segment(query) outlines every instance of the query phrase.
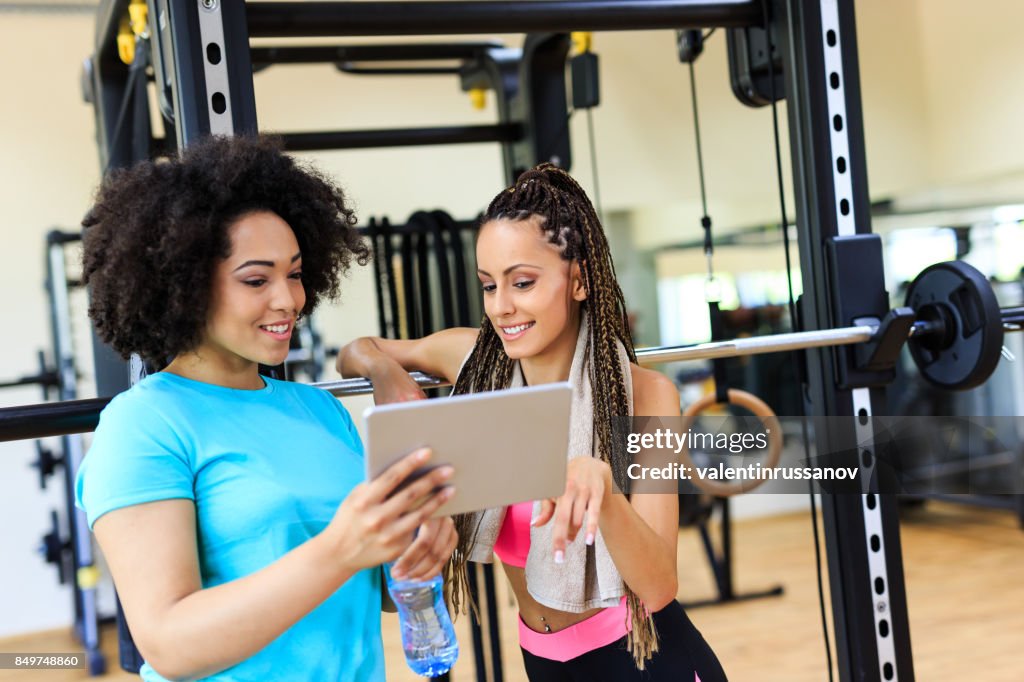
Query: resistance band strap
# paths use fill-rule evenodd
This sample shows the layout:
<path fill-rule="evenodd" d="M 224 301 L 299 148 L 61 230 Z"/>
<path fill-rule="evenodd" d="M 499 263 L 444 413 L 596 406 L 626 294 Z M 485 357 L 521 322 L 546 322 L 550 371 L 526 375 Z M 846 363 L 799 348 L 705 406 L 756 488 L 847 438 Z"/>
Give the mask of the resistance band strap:
<path fill-rule="evenodd" d="M 395 254 L 392 236 L 392 227 L 388 218 L 383 216 L 379 227 L 383 248 L 383 260 L 390 311 L 389 327 L 384 338 L 396 339 L 401 338 L 399 319 L 398 296 L 396 281 L 395 264 Z"/>
<path fill-rule="evenodd" d="M 383 240 L 379 232 L 377 219 L 371 216 L 367 228 L 367 235 L 371 243 L 373 251 L 373 265 L 375 277 L 374 279 L 377 308 L 379 333 L 383 338 L 388 338 L 388 327 L 386 317 L 387 302 L 385 297 L 386 285 L 386 279 L 384 259 L 382 244 Z"/>
<path fill-rule="evenodd" d="M 448 255 L 448 249 L 441 224 L 435 213 L 422 212 L 421 219 L 429 229 L 432 236 L 439 284 L 439 292 L 443 328 L 448 329 L 455 326 L 455 319 L 453 297 L 453 286 Z"/>

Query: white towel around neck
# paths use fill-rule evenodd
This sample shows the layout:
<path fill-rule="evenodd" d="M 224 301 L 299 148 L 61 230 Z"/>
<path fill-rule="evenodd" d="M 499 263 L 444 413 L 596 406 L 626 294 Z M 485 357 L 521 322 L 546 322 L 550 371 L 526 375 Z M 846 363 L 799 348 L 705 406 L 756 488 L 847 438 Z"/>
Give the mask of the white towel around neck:
<path fill-rule="evenodd" d="M 531 596 L 541 605 L 567 612 L 581 612 L 595 608 L 617 606 L 626 592 L 625 584 L 617 570 L 599 530 L 592 546 L 585 545 L 585 532 L 581 530 L 574 541 L 567 545 L 563 564 L 554 563 L 552 521 L 543 526 L 530 528 L 530 547 L 525 568 L 527 588 Z M 591 379 L 592 367 L 587 316 L 584 310 L 570 372 L 569 381 L 573 388 L 569 449 L 566 454 L 568 460 L 585 456 L 598 456 L 595 439 L 593 397 Z M 489 563 L 493 560 L 493 547 L 504 521 L 505 507 L 477 512 L 478 526 L 468 550 L 469 561 Z M 633 412 L 632 385 L 629 358 L 623 345 L 618 343 L 618 354 L 624 378 L 630 416 Z M 524 385 L 522 371 L 516 361 L 509 389 Z M 539 501 L 534 504 L 532 517 L 538 516 L 541 506 Z M 606 494 L 619 494 L 609 490 Z"/>

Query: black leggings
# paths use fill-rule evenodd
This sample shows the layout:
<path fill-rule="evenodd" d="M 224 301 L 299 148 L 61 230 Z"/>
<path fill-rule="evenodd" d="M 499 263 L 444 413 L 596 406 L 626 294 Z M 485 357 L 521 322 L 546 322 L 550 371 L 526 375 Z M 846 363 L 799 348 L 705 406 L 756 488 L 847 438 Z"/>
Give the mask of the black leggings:
<path fill-rule="evenodd" d="M 633 681 L 658 682 L 692 682 L 698 674 L 701 682 L 725 682 L 727 678 L 716 656 L 679 604 L 673 601 L 667 607 L 653 614 L 659 641 L 659 650 L 647 663 L 644 671 L 637 670 L 632 655 L 626 650 L 626 637 L 615 642 L 564 662 L 543 658 L 522 650 L 527 675 L 531 682 L 629 682 Z"/>

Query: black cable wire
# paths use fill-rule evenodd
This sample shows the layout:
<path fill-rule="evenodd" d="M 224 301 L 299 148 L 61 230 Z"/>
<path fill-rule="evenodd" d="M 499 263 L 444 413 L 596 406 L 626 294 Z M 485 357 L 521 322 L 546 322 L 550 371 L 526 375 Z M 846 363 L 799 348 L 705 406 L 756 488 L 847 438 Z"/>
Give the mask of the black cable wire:
<path fill-rule="evenodd" d="M 592 177 L 593 186 L 594 204 L 599 218 L 603 225 L 604 219 L 603 208 L 601 198 L 598 174 L 597 156 L 594 127 L 591 107 L 586 108 L 587 120 L 587 125 Z"/>
<path fill-rule="evenodd" d="M 705 296 L 709 311 L 711 340 L 715 341 L 723 339 L 720 303 L 720 292 L 711 288 L 711 283 L 715 281 L 713 266 L 713 253 L 712 220 L 708 214 L 706 196 L 704 171 L 695 79 L 694 60 L 688 61 L 697 154 L 699 182 L 703 214 L 701 220 L 701 225 L 704 232 L 704 250 L 707 266 L 707 281 L 705 287 Z M 729 387 L 727 371 L 727 358 L 712 359 L 713 377 L 717 404 L 726 404 L 730 402 L 728 395 Z M 724 506 L 722 512 L 727 513 L 728 506 Z"/>
<path fill-rule="evenodd" d="M 792 269 L 789 239 L 789 225 L 786 208 L 779 133 L 774 69 L 774 65 L 769 75 L 769 91 L 771 102 L 775 156 L 785 255 L 791 326 L 795 331 L 801 331 L 797 315 L 792 283 Z M 833 682 L 833 672 L 831 648 L 824 596 L 820 541 L 817 514 L 817 508 L 813 483 L 809 481 L 811 515 L 815 554 L 815 563 L 819 601 L 829 681 Z M 762 0 L 762 11 L 769 55 L 769 63 L 774 63 L 774 47 L 769 19 L 768 0 Z M 802 435 L 806 459 L 810 462 L 810 448 L 806 414 L 801 417 Z"/>
<path fill-rule="evenodd" d="M 791 327 L 796 330 L 798 322 L 792 283 L 792 267 L 790 251 L 789 226 L 786 207 L 779 135 L 777 107 L 775 85 L 774 66 L 769 78 L 769 87 L 771 104 L 777 180 L 778 184 L 786 267 L 787 271 L 787 281 Z M 774 47 L 768 22 L 767 5 L 767 0 L 765 0 L 763 7 L 769 55 L 773 53 Z"/>
<path fill-rule="evenodd" d="M 108 154 L 112 153 L 120 141 L 124 130 L 126 116 L 129 106 L 134 100 L 136 93 L 136 85 L 139 78 L 144 76 L 147 64 L 144 44 L 148 44 L 148 39 L 139 39 L 136 44 L 135 54 L 132 63 L 129 67 L 129 72 L 120 104 L 118 114 L 111 138 L 107 145 Z M 104 177 L 110 169 L 111 170 L 109 161 L 103 172 Z"/>
<path fill-rule="evenodd" d="M 814 541 L 817 584 L 819 599 L 819 606 L 822 623 L 829 682 L 833 682 L 832 656 L 824 597 L 823 578 L 821 564 L 821 553 L 816 503 L 813 482 L 808 481 L 809 488 L 810 508 Z M 810 458 L 809 451 L 809 439 L 806 416 L 801 418 L 802 434 L 805 446 L 805 451 L 808 462 Z"/>
<path fill-rule="evenodd" d="M 707 206 L 702 148 L 697 99 L 697 93 L 693 60 L 688 61 L 690 84 L 698 167 L 698 174 L 702 207 L 701 225 L 704 232 L 704 250 L 707 266 L 707 281 L 705 293 L 710 313 L 713 319 L 717 313 L 713 303 L 717 305 L 718 299 L 717 293 L 712 301 L 709 285 L 715 280 L 712 261 L 713 254 L 712 221 L 708 213 Z M 723 399 L 725 394 L 724 370 L 719 369 L 716 373 L 716 391 L 722 403 L 728 401 Z M 723 367 L 724 360 L 716 360 L 713 364 L 718 368 Z"/>
<path fill-rule="evenodd" d="M 707 207 L 701 139 L 699 121 L 697 99 L 697 92 L 695 82 L 695 74 L 693 61 L 688 61 L 691 92 L 691 99 L 695 133 L 696 147 L 698 166 L 699 182 L 703 214 L 706 218 L 708 214 Z"/>
<path fill-rule="evenodd" d="M 705 217 L 708 216 L 705 188 L 701 137 L 698 112 L 697 93 L 695 82 L 695 77 L 694 58 L 688 61 L 690 83 L 691 89 L 691 101 L 693 114 L 700 187 L 702 206 L 702 210 Z M 713 28 L 706 33 L 702 35 L 701 44 L 705 43 L 717 29 Z"/>

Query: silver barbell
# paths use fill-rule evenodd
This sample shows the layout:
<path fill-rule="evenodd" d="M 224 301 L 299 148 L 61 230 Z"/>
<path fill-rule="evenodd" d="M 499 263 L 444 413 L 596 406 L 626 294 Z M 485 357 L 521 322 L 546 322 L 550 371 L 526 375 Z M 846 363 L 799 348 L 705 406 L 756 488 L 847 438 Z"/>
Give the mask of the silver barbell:
<path fill-rule="evenodd" d="M 786 333 L 702 343 L 692 345 L 652 347 L 637 350 L 636 354 L 639 364 L 646 366 L 681 361 L 689 361 L 746 356 L 820 347 L 833 347 L 870 342 L 878 330 L 878 325 L 863 325 L 842 328 Z M 314 385 L 337 396 L 348 396 L 373 393 L 373 384 L 366 378 L 352 378 L 314 383 Z M 447 381 L 421 372 L 410 372 L 411 376 L 421 388 L 436 388 L 450 385 Z M 914 322 L 907 337 L 929 333 L 930 329 L 925 322 Z M 1008 324 L 1003 327 L 1013 331 L 1018 327 Z"/>
<path fill-rule="evenodd" d="M 869 324 L 842 328 L 795 332 L 704 343 L 674 347 L 654 347 L 637 350 L 637 357 L 640 365 L 654 365 L 663 363 L 745 356 L 820 347 L 833 347 L 871 342 L 881 326 Z M 0 441 L 39 438 L 92 431 L 98 422 L 100 413 L 111 398 L 90 399 L 0 408 Z M 365 377 L 319 382 L 313 385 L 339 397 L 372 394 L 374 385 Z M 1001 328 L 1006 331 L 1020 331 L 1024 325 L 1024 308 L 1001 310 Z M 918 320 L 908 327 L 907 337 L 926 337 L 939 331 L 933 322 Z M 411 376 L 421 388 L 436 388 L 450 385 L 442 379 L 414 371 Z"/>

